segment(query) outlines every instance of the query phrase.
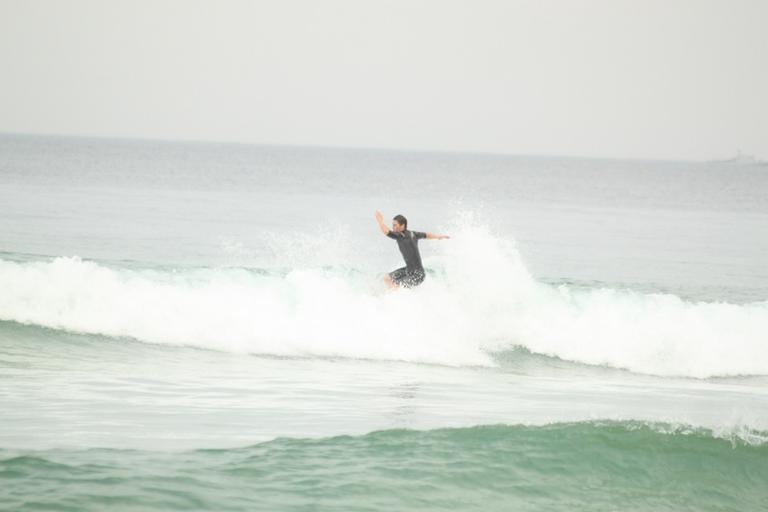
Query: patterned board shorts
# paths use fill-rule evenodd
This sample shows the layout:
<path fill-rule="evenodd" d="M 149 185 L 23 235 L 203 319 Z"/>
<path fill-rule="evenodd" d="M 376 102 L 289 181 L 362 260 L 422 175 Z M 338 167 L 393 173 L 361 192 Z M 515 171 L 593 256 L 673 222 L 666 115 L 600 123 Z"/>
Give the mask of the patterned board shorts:
<path fill-rule="evenodd" d="M 408 288 L 417 286 L 423 282 L 425 277 L 425 274 L 423 270 L 415 270 L 409 271 L 406 267 L 402 267 L 390 272 L 389 275 L 393 282 L 400 286 Z"/>

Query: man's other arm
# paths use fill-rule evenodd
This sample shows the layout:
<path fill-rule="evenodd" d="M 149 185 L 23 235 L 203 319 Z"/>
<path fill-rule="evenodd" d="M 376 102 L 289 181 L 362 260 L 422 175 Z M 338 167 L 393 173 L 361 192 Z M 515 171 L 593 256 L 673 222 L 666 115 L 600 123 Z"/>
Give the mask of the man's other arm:
<path fill-rule="evenodd" d="M 381 212 L 377 210 L 375 213 L 375 218 L 381 230 L 384 235 L 389 235 L 390 231 L 390 230 L 386 225 L 383 220 L 383 216 Z"/>
<path fill-rule="evenodd" d="M 432 233 L 431 232 L 427 232 L 426 234 L 426 238 L 429 239 L 449 239 L 450 237 L 449 235 Z"/>

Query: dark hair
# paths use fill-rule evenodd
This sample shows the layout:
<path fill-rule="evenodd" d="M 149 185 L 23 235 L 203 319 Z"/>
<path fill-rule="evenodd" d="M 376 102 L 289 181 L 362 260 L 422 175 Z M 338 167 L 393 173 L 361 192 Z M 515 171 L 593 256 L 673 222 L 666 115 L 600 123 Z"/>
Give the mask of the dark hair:
<path fill-rule="evenodd" d="M 401 225 L 403 225 L 407 230 L 407 218 L 402 215 L 397 215 L 392 219 L 396 221 Z"/>

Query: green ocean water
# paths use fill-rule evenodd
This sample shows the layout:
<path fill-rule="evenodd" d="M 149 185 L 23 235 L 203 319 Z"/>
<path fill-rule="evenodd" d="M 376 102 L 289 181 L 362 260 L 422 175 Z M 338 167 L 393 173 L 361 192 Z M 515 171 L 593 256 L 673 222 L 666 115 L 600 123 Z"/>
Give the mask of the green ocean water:
<path fill-rule="evenodd" d="M 734 510 L 755 511 L 768 509 L 768 446 L 712 437 L 710 432 L 636 423 L 571 423 L 545 426 L 491 426 L 423 431 L 401 430 L 380 431 L 361 436 L 340 436 L 315 440 L 279 439 L 240 449 L 198 450 L 175 453 L 98 449 L 17 454 L 7 449 L 0 451 L 0 503 L 6 510 L 102 510 L 108 506 L 120 510 L 219 510 L 223 511 L 276 510 L 306 511 L 317 510 L 351 511 L 380 510 L 425 511 L 452 510 L 502 511 L 515 510 L 592 511 L 703 511 Z"/>

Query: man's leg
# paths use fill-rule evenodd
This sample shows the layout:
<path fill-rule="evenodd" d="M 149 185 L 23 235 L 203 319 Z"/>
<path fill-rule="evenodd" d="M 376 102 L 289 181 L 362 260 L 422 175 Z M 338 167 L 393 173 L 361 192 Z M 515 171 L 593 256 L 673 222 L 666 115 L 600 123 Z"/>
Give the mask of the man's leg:
<path fill-rule="evenodd" d="M 385 282 L 390 289 L 395 289 L 400 287 L 400 284 L 407 275 L 407 267 L 403 267 L 395 270 L 391 272 L 385 276 Z"/>

